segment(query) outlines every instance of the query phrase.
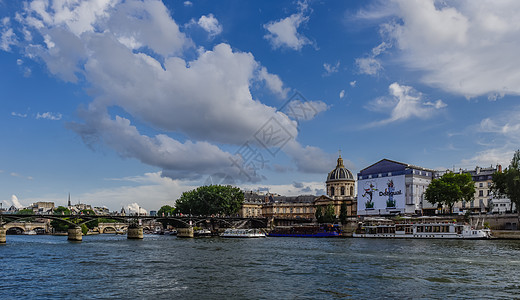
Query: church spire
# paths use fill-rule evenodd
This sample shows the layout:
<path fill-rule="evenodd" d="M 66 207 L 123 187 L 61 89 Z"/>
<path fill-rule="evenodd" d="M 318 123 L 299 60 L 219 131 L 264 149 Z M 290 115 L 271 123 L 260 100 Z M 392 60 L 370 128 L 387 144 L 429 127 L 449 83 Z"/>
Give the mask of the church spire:
<path fill-rule="evenodd" d="M 70 194 L 69 192 L 68 199 L 68 207 L 71 207 Z"/>

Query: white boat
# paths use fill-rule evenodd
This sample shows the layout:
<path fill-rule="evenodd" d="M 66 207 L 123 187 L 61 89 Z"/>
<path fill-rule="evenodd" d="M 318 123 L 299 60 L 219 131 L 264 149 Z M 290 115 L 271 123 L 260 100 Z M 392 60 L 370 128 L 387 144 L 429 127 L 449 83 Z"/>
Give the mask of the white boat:
<path fill-rule="evenodd" d="M 213 234 L 212 233 L 209 229 L 202 229 L 194 231 L 194 236 L 199 237 L 209 237 Z"/>
<path fill-rule="evenodd" d="M 266 237 L 265 233 L 264 233 L 258 229 L 227 229 L 219 236 L 227 238 L 255 238 Z"/>
<path fill-rule="evenodd" d="M 34 230 L 30 230 L 23 233 L 25 235 L 37 235 L 37 232 Z"/>
<path fill-rule="evenodd" d="M 364 238 L 408 238 L 431 239 L 487 239 L 491 237 L 490 229 L 475 229 L 466 224 L 450 223 L 435 223 L 437 222 L 421 223 L 391 224 L 388 222 L 384 222 L 377 224 L 369 222 L 366 224 L 360 224 L 357 230 L 353 233 L 353 237 Z"/>

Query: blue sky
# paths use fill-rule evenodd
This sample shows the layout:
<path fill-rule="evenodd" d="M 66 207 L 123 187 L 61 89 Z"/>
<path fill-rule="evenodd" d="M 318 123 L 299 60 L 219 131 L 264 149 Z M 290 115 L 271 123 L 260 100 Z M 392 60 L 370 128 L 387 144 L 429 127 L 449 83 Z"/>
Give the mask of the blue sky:
<path fill-rule="evenodd" d="M 134 1 L 0 1 L 0 140 L 0 196 L 3 206 L 28 205 L 36 201 L 51 201 L 63 206 L 70 192 L 72 201 L 117 209 L 140 206 L 149 211 L 173 202 L 184 191 L 206 183 L 233 183 L 245 189 L 266 190 L 286 195 L 322 193 L 327 172 L 334 168 L 339 148 L 348 168 L 355 172 L 383 158 L 387 158 L 434 169 L 468 168 L 508 163 L 520 139 L 520 108 L 517 103 L 520 92 L 520 26 L 518 1 Z"/>

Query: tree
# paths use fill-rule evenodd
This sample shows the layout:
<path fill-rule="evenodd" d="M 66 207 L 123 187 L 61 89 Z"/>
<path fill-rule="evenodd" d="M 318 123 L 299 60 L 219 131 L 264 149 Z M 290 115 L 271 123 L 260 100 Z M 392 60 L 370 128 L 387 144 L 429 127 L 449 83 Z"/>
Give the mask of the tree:
<path fill-rule="evenodd" d="M 164 205 L 158 210 L 157 215 L 162 217 L 163 216 L 171 216 L 175 214 L 175 208 L 169 205 Z"/>
<path fill-rule="evenodd" d="M 239 188 L 230 186 L 212 185 L 208 186 L 202 186 L 194 190 L 183 193 L 176 203 L 176 211 L 185 214 L 208 215 L 216 214 L 227 215 L 232 215 L 238 213 L 239 209 L 242 207 L 244 199 L 244 194 Z"/>
<path fill-rule="evenodd" d="M 475 191 L 474 183 L 470 174 L 464 173 L 460 174 L 450 173 L 446 173 L 440 178 L 431 180 L 432 181 L 426 190 L 424 196 L 427 201 L 433 204 L 448 206 L 451 214 L 453 206 L 456 202 L 463 201 L 469 202 L 469 201 L 473 200 Z"/>
<path fill-rule="evenodd" d="M 53 214 L 56 215 L 70 215 L 71 213 L 71 211 L 67 208 L 63 206 L 57 206 L 59 207 L 55 208 Z"/>
<path fill-rule="evenodd" d="M 315 214 L 315 218 L 316 218 L 318 223 L 322 223 L 323 216 L 322 207 L 320 206 L 319 205 L 316 209 Z"/>
<path fill-rule="evenodd" d="M 333 204 L 330 204 L 326 206 L 323 216 L 323 223 L 334 223 L 336 218 L 336 217 Z"/>
<path fill-rule="evenodd" d="M 346 202 L 342 202 L 340 209 L 340 213 L 339 218 L 342 224 L 345 224 L 347 220 L 348 214 L 347 206 Z"/>
<path fill-rule="evenodd" d="M 520 154 L 520 150 L 516 150 L 514 154 L 509 167 L 502 172 L 497 171 L 493 175 L 492 179 L 493 183 L 491 188 L 494 194 L 500 196 L 507 196 L 516 207 L 518 214 L 518 218 L 520 221 Z"/>

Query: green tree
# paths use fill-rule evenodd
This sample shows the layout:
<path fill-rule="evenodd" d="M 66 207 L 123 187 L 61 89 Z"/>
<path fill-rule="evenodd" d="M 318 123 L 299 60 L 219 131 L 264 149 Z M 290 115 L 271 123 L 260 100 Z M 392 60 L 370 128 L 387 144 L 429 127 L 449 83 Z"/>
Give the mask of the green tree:
<path fill-rule="evenodd" d="M 320 206 L 319 205 L 316 209 L 315 214 L 315 218 L 316 218 L 318 223 L 322 223 L 323 221 L 323 216 L 322 207 Z"/>
<path fill-rule="evenodd" d="M 227 215 L 232 215 L 238 213 L 239 209 L 242 207 L 244 199 L 244 194 L 239 188 L 230 186 L 212 185 L 208 186 L 202 186 L 194 190 L 183 193 L 176 203 L 176 211 L 185 214 L 208 215 L 216 214 Z"/>
<path fill-rule="evenodd" d="M 473 200 L 475 191 L 474 183 L 470 174 L 465 173 L 461 174 L 447 173 L 440 178 L 432 180 L 432 181 L 426 190 L 424 196 L 427 201 L 433 204 L 448 206 L 451 214 L 453 206 L 456 202 L 463 201 L 469 202 L 469 201 Z"/>
<path fill-rule="evenodd" d="M 33 210 L 31 209 L 22 209 L 18 211 L 17 214 L 30 215 L 34 214 L 33 213 Z"/>
<path fill-rule="evenodd" d="M 495 195 L 502 196 L 506 196 L 516 205 L 516 209 L 518 214 L 518 218 L 520 221 L 520 154 L 520 150 L 516 150 L 514 154 L 509 167 L 502 172 L 494 172 L 492 179 L 493 183 L 492 186 L 492 190 Z"/>
<path fill-rule="evenodd" d="M 345 224 L 347 220 L 348 214 L 347 206 L 346 202 L 342 202 L 340 209 L 340 213 L 339 218 L 342 224 Z"/>
<path fill-rule="evenodd" d="M 333 204 L 330 204 L 326 206 L 323 216 L 323 218 L 322 222 L 325 223 L 334 223 L 336 218 L 336 217 Z"/>
<path fill-rule="evenodd" d="M 169 205 L 164 205 L 158 210 L 157 215 L 162 217 L 163 216 L 173 216 L 176 212 L 175 213 L 175 208 Z"/>
<path fill-rule="evenodd" d="M 71 213 L 71 211 L 67 208 L 63 206 L 57 206 L 59 207 L 55 208 L 53 214 L 56 215 L 70 215 Z"/>

